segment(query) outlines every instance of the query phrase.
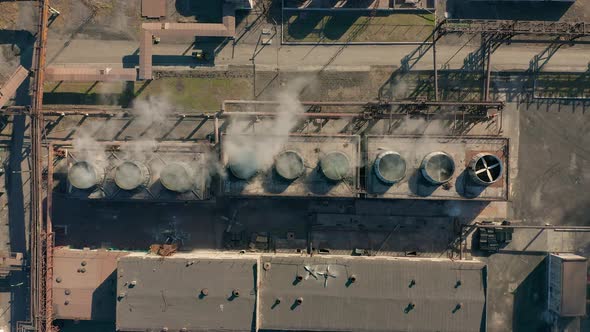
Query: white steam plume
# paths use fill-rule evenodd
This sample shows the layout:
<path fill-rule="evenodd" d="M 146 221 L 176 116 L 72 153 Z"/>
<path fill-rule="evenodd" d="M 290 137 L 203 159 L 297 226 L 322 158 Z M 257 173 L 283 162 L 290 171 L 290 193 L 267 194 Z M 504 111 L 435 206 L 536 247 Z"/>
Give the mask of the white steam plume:
<path fill-rule="evenodd" d="M 223 148 L 229 159 L 236 163 L 243 164 L 253 164 L 249 166 L 258 170 L 266 170 L 272 167 L 275 156 L 280 153 L 288 139 L 290 133 L 297 124 L 299 120 L 299 115 L 306 111 L 299 100 L 299 95 L 305 87 L 313 83 L 312 80 L 305 78 L 299 78 L 290 82 L 286 88 L 278 94 L 277 99 L 279 104 L 276 110 L 277 114 L 274 118 L 267 119 L 255 125 L 256 132 L 251 135 L 243 135 L 249 125 L 248 121 L 234 119 L 228 128 L 226 136 L 224 137 Z"/>

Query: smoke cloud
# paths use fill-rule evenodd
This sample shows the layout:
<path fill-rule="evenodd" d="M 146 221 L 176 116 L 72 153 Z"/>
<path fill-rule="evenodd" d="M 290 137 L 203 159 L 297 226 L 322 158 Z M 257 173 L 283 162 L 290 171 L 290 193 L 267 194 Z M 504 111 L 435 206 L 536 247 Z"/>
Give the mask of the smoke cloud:
<path fill-rule="evenodd" d="M 238 164 L 246 168 L 261 171 L 269 169 L 273 165 L 275 156 L 281 152 L 287 141 L 290 133 L 298 123 L 300 119 L 299 115 L 306 111 L 298 98 L 304 89 L 313 83 L 312 79 L 300 78 L 290 82 L 285 89 L 279 92 L 277 98 L 278 104 L 275 117 L 251 124 L 249 120 L 233 119 L 229 126 L 223 141 L 224 152 L 232 163 Z"/>

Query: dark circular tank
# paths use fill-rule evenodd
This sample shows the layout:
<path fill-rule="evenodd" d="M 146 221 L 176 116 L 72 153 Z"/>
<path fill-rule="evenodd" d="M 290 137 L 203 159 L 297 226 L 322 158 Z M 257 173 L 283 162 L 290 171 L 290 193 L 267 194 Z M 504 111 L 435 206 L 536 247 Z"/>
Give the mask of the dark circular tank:
<path fill-rule="evenodd" d="M 294 180 L 304 174 L 305 168 L 304 161 L 301 155 L 295 151 L 288 150 L 280 153 L 275 159 L 275 169 L 278 174 L 285 179 L 290 181 Z"/>
<path fill-rule="evenodd" d="M 160 174 L 160 181 L 165 188 L 171 191 L 177 192 L 181 193 L 190 191 L 194 185 L 194 175 L 189 166 L 184 163 L 177 162 L 173 162 L 165 166 L 162 170 Z"/>
<path fill-rule="evenodd" d="M 234 157 L 230 156 L 229 159 L 229 168 L 231 173 L 237 178 L 243 180 L 248 180 L 258 173 L 258 162 L 254 153 L 244 153 Z"/>
<path fill-rule="evenodd" d="M 493 183 L 497 181 L 501 178 L 503 171 L 503 165 L 501 161 L 497 156 L 483 153 L 479 153 L 472 158 L 469 165 L 469 173 L 472 179 L 477 183 L 481 185 L 488 185 Z"/>
<path fill-rule="evenodd" d="M 149 181 L 149 172 L 146 166 L 138 162 L 130 161 L 125 161 L 116 168 L 115 173 L 115 182 L 118 187 L 124 190 L 133 190 L 137 188 L 142 185 L 146 185 Z"/>
<path fill-rule="evenodd" d="M 96 185 L 100 182 L 101 177 L 98 172 L 94 165 L 87 161 L 77 161 L 72 165 L 68 171 L 68 180 L 71 185 L 76 188 L 84 190 L 89 189 Z"/>
<path fill-rule="evenodd" d="M 342 152 L 338 151 L 334 151 L 326 154 L 320 160 L 320 167 L 323 173 L 329 180 L 336 181 L 340 181 L 347 177 L 350 173 L 351 169 L 350 161 L 347 155 Z"/>
<path fill-rule="evenodd" d="M 373 165 L 375 173 L 379 180 L 387 184 L 393 184 L 400 181 L 405 177 L 406 169 L 406 163 L 399 153 L 392 151 L 386 151 L 379 154 L 376 159 Z"/>
<path fill-rule="evenodd" d="M 422 162 L 421 167 L 421 171 L 424 177 L 430 182 L 437 185 L 446 183 L 451 179 L 454 173 L 455 169 L 455 164 L 451 156 L 444 152 L 432 152 L 425 157 Z"/>

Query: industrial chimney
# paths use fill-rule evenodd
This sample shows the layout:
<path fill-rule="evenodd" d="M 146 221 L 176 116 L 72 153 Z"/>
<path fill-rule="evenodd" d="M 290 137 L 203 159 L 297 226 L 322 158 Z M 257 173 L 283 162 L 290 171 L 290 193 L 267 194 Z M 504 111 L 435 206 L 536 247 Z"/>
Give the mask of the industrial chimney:
<path fill-rule="evenodd" d="M 474 182 L 481 185 L 489 185 L 496 182 L 501 178 L 503 171 L 503 165 L 501 161 L 497 156 L 490 154 L 483 153 L 479 153 L 472 158 L 469 164 L 468 170 L 471 177 Z"/>
<path fill-rule="evenodd" d="M 421 164 L 421 172 L 425 179 L 431 183 L 435 185 L 443 184 L 451 180 L 455 170 L 455 165 L 454 161 L 451 156 L 444 152 L 439 151 L 428 154 L 424 159 Z"/>
<path fill-rule="evenodd" d="M 391 185 L 400 181 L 405 177 L 406 169 L 406 163 L 399 153 L 392 151 L 386 151 L 379 154 L 376 159 L 373 165 L 374 171 L 378 179 L 384 183 Z"/>
<path fill-rule="evenodd" d="M 115 182 L 118 187 L 124 190 L 128 190 L 128 191 L 136 189 L 140 186 L 149 184 L 150 177 L 150 173 L 148 168 L 142 163 L 134 161 L 125 161 L 116 168 L 115 173 Z"/>
<path fill-rule="evenodd" d="M 162 170 L 160 174 L 160 181 L 163 186 L 167 189 L 175 192 L 182 193 L 190 191 L 194 186 L 195 182 L 195 178 L 194 173 L 187 164 L 179 162 L 174 162 L 165 166 Z"/>
<path fill-rule="evenodd" d="M 283 178 L 288 181 L 292 181 L 300 177 L 305 171 L 305 166 L 303 157 L 297 152 L 292 150 L 288 150 L 280 153 L 275 159 L 275 169 L 278 174 Z"/>
<path fill-rule="evenodd" d="M 96 166 L 91 163 L 87 161 L 76 161 L 70 168 L 68 172 L 68 180 L 71 185 L 77 189 L 86 190 L 91 188 L 98 184 L 104 176 L 104 172 L 100 172 Z"/>
<path fill-rule="evenodd" d="M 320 159 L 320 167 L 322 172 L 329 180 L 334 181 L 340 181 L 344 179 L 348 176 L 351 171 L 350 159 L 345 153 L 338 151 L 334 151 L 326 154 Z"/>

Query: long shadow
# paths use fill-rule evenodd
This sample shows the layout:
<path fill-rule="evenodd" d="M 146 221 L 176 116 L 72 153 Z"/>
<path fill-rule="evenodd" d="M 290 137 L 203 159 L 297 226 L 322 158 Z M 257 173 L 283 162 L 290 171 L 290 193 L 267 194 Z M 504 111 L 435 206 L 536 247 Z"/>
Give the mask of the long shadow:
<path fill-rule="evenodd" d="M 547 306 L 547 259 L 542 260 L 520 284 L 514 293 L 513 318 L 512 327 L 513 331 L 545 331 L 550 327 L 542 318 Z"/>
<path fill-rule="evenodd" d="M 25 200 L 23 186 L 22 173 L 21 165 L 27 156 L 28 152 L 24 152 L 24 141 L 26 129 L 26 117 L 21 115 L 12 117 L 12 134 L 10 148 L 10 155 L 5 179 L 8 207 L 8 220 L 3 222 L 8 222 L 9 228 L 10 250 L 14 252 L 27 253 L 26 237 Z M 28 300 L 28 275 L 26 271 L 15 271 L 10 275 L 11 295 L 10 313 L 11 317 L 11 330 L 15 331 L 17 322 L 26 320 L 27 316 Z M 20 64 L 27 69 L 31 69 L 35 38 L 30 32 L 22 30 L 0 30 L 0 44 L 11 44 L 17 47 Z M 15 100 L 16 105 L 31 105 L 29 93 L 30 78 L 27 78 L 17 90 Z"/>
<path fill-rule="evenodd" d="M 452 18 L 471 19 L 479 19 L 522 20 L 555 21 L 560 19 L 571 6 L 574 2 L 526 2 L 509 2 L 503 3 L 496 1 L 475 1 L 473 2 L 461 0 L 448 0 L 446 10 Z"/>

